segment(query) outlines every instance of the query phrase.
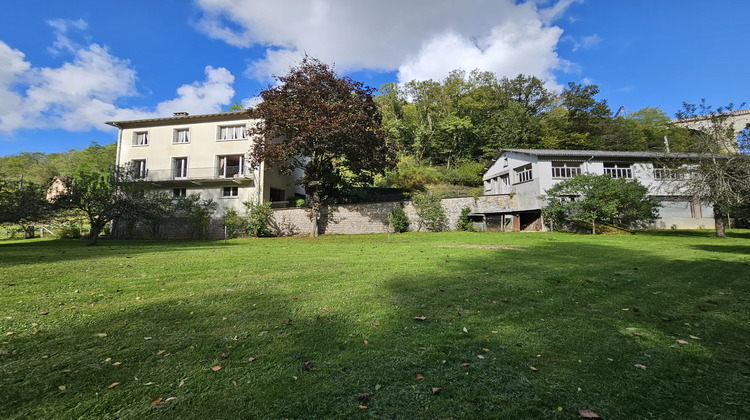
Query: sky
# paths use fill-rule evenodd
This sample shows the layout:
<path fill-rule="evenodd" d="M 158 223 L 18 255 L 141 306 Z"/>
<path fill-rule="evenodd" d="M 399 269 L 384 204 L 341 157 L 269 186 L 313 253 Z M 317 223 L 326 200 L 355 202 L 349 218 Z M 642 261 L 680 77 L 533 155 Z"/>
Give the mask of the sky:
<path fill-rule="evenodd" d="M 460 0 L 140 0 L 118 1 L 0 0 L 0 156 L 26 152 L 56 153 L 116 141 L 117 131 L 105 121 L 163 117 L 182 111 L 197 114 L 220 112 L 236 101 L 250 106 L 261 90 L 274 83 L 273 75 L 284 75 L 305 53 L 333 66 L 337 72 L 376 88 L 385 83 L 432 79 L 440 82 L 454 69 L 491 71 L 499 76 L 535 75 L 557 92 L 570 82 L 597 85 L 614 113 L 623 105 L 628 113 L 647 107 L 658 107 L 672 118 L 683 102 L 697 103 L 704 99 L 715 106 L 750 102 L 750 84 L 744 76 L 750 65 L 750 49 L 746 41 L 746 20 L 750 13 L 750 0 Z"/>

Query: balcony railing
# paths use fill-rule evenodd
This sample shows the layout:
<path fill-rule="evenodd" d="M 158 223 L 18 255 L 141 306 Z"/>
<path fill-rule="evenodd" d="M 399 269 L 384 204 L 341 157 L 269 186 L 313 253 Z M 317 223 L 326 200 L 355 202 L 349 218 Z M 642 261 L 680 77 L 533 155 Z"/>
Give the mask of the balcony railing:
<path fill-rule="evenodd" d="M 215 167 L 210 167 L 196 168 L 188 167 L 186 171 L 181 171 L 177 169 L 167 170 L 147 170 L 144 178 L 149 181 L 156 182 L 179 180 L 210 180 L 233 179 L 248 179 L 252 178 L 252 171 L 246 169 L 241 171 L 239 166 L 227 166 L 225 172 Z"/>

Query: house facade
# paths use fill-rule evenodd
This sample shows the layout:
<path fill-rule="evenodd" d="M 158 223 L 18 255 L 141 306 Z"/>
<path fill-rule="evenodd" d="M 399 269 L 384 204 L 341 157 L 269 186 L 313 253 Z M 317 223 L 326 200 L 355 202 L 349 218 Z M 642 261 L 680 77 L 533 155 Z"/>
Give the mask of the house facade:
<path fill-rule="evenodd" d="M 547 204 L 538 197 L 555 184 L 579 174 L 607 174 L 613 177 L 637 181 L 648 188 L 651 195 L 661 203 L 660 218 L 653 223 L 642 227 L 659 229 L 670 228 L 692 229 L 703 228 L 714 228 L 713 213 L 709 203 L 699 203 L 682 191 L 679 173 L 672 169 L 674 163 L 686 163 L 697 155 L 682 153 L 663 153 L 528 149 L 502 149 L 482 171 L 485 195 L 506 194 L 515 196 L 517 208 L 472 214 L 475 220 L 479 220 L 489 229 L 520 231 L 529 230 L 533 231 L 544 230 L 540 211 Z"/>
<path fill-rule="evenodd" d="M 244 111 L 200 115 L 190 115 L 186 113 L 175 113 L 172 117 L 124 121 L 111 121 L 106 123 L 118 128 L 116 164 L 120 167 L 131 167 L 136 176 L 152 183 L 159 189 L 175 197 L 184 197 L 196 193 L 203 199 L 211 199 L 219 204 L 218 215 L 223 213 L 222 209 L 232 208 L 240 212 L 244 211 L 243 202 L 280 202 L 296 196 L 304 198 L 304 191 L 295 182 L 302 174 L 282 175 L 262 164 L 257 168 L 249 168 L 248 163 L 254 140 L 248 135 L 248 128 L 257 121 L 249 119 Z"/>

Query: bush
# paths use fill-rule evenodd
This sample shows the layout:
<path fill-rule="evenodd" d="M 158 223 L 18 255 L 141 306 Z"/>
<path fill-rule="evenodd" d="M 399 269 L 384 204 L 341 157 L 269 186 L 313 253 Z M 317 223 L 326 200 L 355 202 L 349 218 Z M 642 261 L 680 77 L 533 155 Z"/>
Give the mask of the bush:
<path fill-rule="evenodd" d="M 419 220 L 417 231 L 420 231 L 423 224 L 428 230 L 437 232 L 445 229 L 447 224 L 447 219 L 441 204 L 441 199 L 439 196 L 432 194 L 422 194 L 421 193 L 413 196 L 412 200 Z"/>
<path fill-rule="evenodd" d="M 247 224 L 248 226 L 247 220 L 239 215 L 235 209 L 226 209 L 222 217 L 222 224 L 226 229 L 227 237 L 234 238 L 242 236 L 248 229 Z"/>
<path fill-rule="evenodd" d="M 458 231 L 466 231 L 475 232 L 476 229 L 472 221 L 468 217 L 469 213 L 473 210 L 469 207 L 462 208 L 461 214 L 457 222 L 456 229 Z"/>
<path fill-rule="evenodd" d="M 443 182 L 450 184 L 472 187 L 481 187 L 483 182 L 482 178 L 479 174 L 484 167 L 484 163 L 472 162 L 463 162 L 451 169 L 438 172 L 438 179 Z"/>
<path fill-rule="evenodd" d="M 60 232 L 59 237 L 65 239 L 77 239 L 81 237 L 81 230 L 79 226 L 76 226 L 74 222 L 68 222 L 61 228 Z"/>
<path fill-rule="evenodd" d="M 400 233 L 407 232 L 409 228 L 409 221 L 407 216 L 401 206 L 396 206 L 398 207 L 394 207 L 388 216 L 388 219 L 394 231 Z"/>
<path fill-rule="evenodd" d="M 290 207 L 303 207 L 305 204 L 305 199 L 296 197 L 292 197 L 288 199 L 287 200 L 287 206 Z"/>
<path fill-rule="evenodd" d="M 210 199 L 205 200 L 201 200 L 199 195 L 192 194 L 187 197 L 177 199 L 174 205 L 174 210 L 177 217 L 182 218 L 187 222 L 193 239 L 203 239 L 207 237 L 212 215 L 217 207 L 217 203 Z"/>
<path fill-rule="evenodd" d="M 256 237 L 270 236 L 269 222 L 273 211 L 269 202 L 258 204 L 250 202 L 243 202 L 247 210 L 247 223 L 249 232 Z"/>

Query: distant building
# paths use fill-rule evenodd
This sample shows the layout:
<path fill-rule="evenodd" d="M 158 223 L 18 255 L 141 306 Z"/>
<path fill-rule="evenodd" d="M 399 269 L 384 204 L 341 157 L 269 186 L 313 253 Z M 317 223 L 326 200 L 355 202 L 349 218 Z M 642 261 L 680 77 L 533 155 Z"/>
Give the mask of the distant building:
<path fill-rule="evenodd" d="M 159 188 L 175 197 L 197 194 L 203 199 L 212 199 L 219 204 L 219 215 L 222 208 L 244 211 L 243 202 L 281 202 L 293 197 L 304 197 L 304 190 L 294 182 L 301 177 L 302 172 L 298 171 L 291 175 L 282 175 L 263 164 L 254 169 L 248 167 L 248 159 L 252 151 L 253 141 L 248 135 L 248 127 L 255 121 L 249 119 L 245 111 L 201 115 L 189 115 L 185 113 L 175 113 L 172 117 L 124 121 L 111 121 L 106 123 L 118 128 L 116 164 L 120 167 L 130 166 L 137 176 L 151 182 Z"/>
<path fill-rule="evenodd" d="M 709 203 L 701 203 L 680 192 L 681 181 L 676 170 L 663 166 L 665 161 L 683 161 L 687 163 L 699 155 L 682 153 L 619 152 L 607 151 L 526 149 L 503 149 L 496 156 L 481 172 L 483 178 L 485 195 L 508 194 L 514 196 L 518 208 L 491 210 L 472 214 L 473 220 L 478 220 L 490 229 L 513 231 L 544 231 L 541 210 L 547 203 L 537 198 L 554 185 L 579 174 L 607 174 L 615 178 L 636 180 L 649 189 L 651 195 L 661 203 L 660 218 L 652 224 L 643 227 L 662 229 L 672 227 L 685 229 L 700 228 L 714 228 L 713 212 Z"/>
<path fill-rule="evenodd" d="M 54 199 L 63 194 L 67 192 L 67 188 L 66 184 L 67 178 L 63 177 L 56 176 L 53 177 L 48 186 L 46 196 L 46 200 L 50 202 L 54 201 Z"/>

